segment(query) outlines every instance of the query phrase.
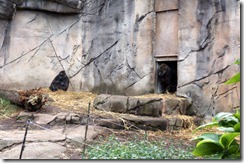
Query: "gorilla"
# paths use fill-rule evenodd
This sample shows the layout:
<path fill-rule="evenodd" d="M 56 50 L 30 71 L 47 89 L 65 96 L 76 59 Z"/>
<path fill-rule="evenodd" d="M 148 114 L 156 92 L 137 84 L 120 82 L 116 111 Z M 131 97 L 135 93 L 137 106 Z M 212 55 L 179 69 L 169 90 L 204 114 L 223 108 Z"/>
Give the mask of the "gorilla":
<path fill-rule="evenodd" d="M 165 93 L 167 91 L 171 93 L 172 93 L 176 92 L 177 82 L 177 74 L 176 70 L 168 66 L 167 64 L 163 63 L 159 66 L 158 71 L 158 80 L 162 87 L 162 93 Z"/>
<path fill-rule="evenodd" d="M 60 71 L 60 72 L 53 80 L 49 88 L 50 90 L 54 92 L 55 91 L 59 90 L 60 89 L 66 91 L 67 91 L 69 84 L 69 79 L 65 72 L 66 71 Z"/>

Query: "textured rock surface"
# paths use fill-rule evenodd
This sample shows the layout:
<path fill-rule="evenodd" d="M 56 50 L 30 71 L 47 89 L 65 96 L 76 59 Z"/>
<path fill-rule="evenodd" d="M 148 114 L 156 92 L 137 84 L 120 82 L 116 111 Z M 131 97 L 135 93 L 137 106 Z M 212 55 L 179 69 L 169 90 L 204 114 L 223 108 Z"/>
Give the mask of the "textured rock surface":
<path fill-rule="evenodd" d="M 233 1 L 223 0 L 219 1 L 213 0 L 188 0 L 190 1 L 179 0 L 179 51 L 178 74 L 178 87 L 177 94 L 189 97 L 192 101 L 192 114 L 202 115 L 211 118 L 211 116 L 220 111 L 230 111 L 239 106 L 240 106 L 240 84 L 230 85 L 223 84 L 224 82 L 237 72 L 239 71 L 239 66 L 233 64 L 236 59 L 240 58 L 240 7 L 239 1 Z"/>
<path fill-rule="evenodd" d="M 93 104 L 95 109 L 101 110 L 104 111 L 108 111 L 121 113 L 125 113 L 139 115 L 158 117 L 162 115 L 162 99 L 158 98 L 145 98 L 147 99 L 128 97 L 129 96 L 110 95 L 102 94 L 97 96 L 94 100 Z"/>
<path fill-rule="evenodd" d="M 67 150 L 67 144 L 71 145 L 75 145 L 80 148 L 83 145 L 86 126 L 67 126 L 66 131 L 61 128 L 56 129 L 34 130 L 29 129 L 26 139 L 26 145 L 22 157 L 24 159 L 56 159 L 60 158 L 63 153 Z M 17 130 L 10 130 L 6 131 L 0 131 L 0 159 L 18 159 L 20 154 L 21 148 L 22 143 L 25 131 Z M 95 126 L 90 125 L 88 129 L 87 136 L 87 141 L 92 141 L 100 133 L 104 131 L 101 127 Z"/>
<path fill-rule="evenodd" d="M 16 10 L 21 9 L 26 9 L 48 11 L 50 12 L 70 14 L 73 13 L 82 13 L 82 9 L 85 4 L 83 3 L 89 3 L 90 0 L 86 1 L 88 2 L 83 2 L 80 0 L 34 0 L 0 0 L 0 18 L 7 19 L 12 19 L 15 14 L 16 14 Z"/>
<path fill-rule="evenodd" d="M 146 116 L 158 117 L 162 116 L 162 112 L 163 113 L 167 115 L 184 115 L 188 114 L 190 103 L 186 98 L 181 98 L 174 96 L 170 97 L 166 96 L 163 96 L 151 98 L 144 98 L 146 97 L 141 98 L 130 96 L 124 96 L 112 95 L 102 94 L 97 96 L 94 100 L 93 104 L 95 109 L 101 110 L 104 111 L 108 111 L 122 113 L 132 114 Z"/>
<path fill-rule="evenodd" d="M 54 115 L 46 114 L 35 113 L 31 112 L 27 112 L 23 111 L 24 112 L 20 112 L 17 116 L 16 119 L 17 122 L 24 123 L 29 119 L 34 121 L 36 123 L 41 125 L 45 125 L 49 124 L 53 126 L 56 125 L 73 124 L 80 124 L 82 119 L 83 118 L 79 115 L 75 113 L 64 112 L 60 112 L 60 113 Z"/>
<path fill-rule="evenodd" d="M 177 94 L 188 98 L 192 100 L 191 114 L 209 117 L 220 111 L 230 111 L 240 105 L 240 86 L 222 84 L 235 73 L 239 71 L 239 66 L 231 64 L 240 57 L 240 10 L 239 1 L 221 0 L 147 0 L 143 1 L 135 0 L 89 0 L 85 1 L 77 0 L 42 0 L 38 1 L 26 0 L 0 0 L 0 18 L 5 18 L 0 20 L 0 88 L 23 89 L 32 89 L 36 87 L 49 87 L 52 80 L 61 70 L 65 70 L 70 79 L 70 85 L 69 90 L 76 91 L 92 91 L 98 93 L 102 93 L 126 95 L 138 95 L 155 92 L 155 62 L 154 55 L 162 52 L 157 47 L 156 40 L 167 43 L 171 41 L 170 46 L 160 47 L 166 49 L 167 53 L 178 53 L 178 81 Z M 162 24 L 165 29 L 169 28 L 174 34 L 169 36 L 162 31 L 162 36 L 167 36 L 169 40 L 164 37 L 156 36 L 156 27 L 161 26 L 156 19 L 171 19 L 169 26 Z M 167 12 L 167 17 L 159 16 L 163 12 Z M 176 12 L 173 17 L 169 14 Z"/>
<path fill-rule="evenodd" d="M 188 114 L 189 110 L 190 104 L 189 100 L 188 100 L 184 98 L 164 98 L 163 101 L 162 111 L 164 114 L 171 115 L 184 115 Z"/>
<path fill-rule="evenodd" d="M 15 6 L 11 1 L 7 0 L 0 0 L 0 19 L 11 19 L 13 16 L 15 10 Z"/>
<path fill-rule="evenodd" d="M 154 17 L 152 0 L 142 3 L 138 1 L 129 1 L 113 0 L 111 1 L 94 1 L 83 9 L 86 14 L 68 15 L 64 15 L 41 12 L 29 10 L 19 10 L 9 26 L 0 30 L 2 43 L 0 51 L 0 77 L 4 79 L 0 86 L 4 88 L 23 89 L 29 89 L 35 87 L 48 87 L 53 79 L 60 70 L 64 69 L 71 80 L 70 90 L 79 90 L 118 94 L 140 94 L 150 92 L 154 90 L 153 69 L 153 57 L 152 53 L 153 39 L 153 25 Z M 149 85 L 142 90 L 143 85 Z M 32 3 L 28 1 L 24 4 Z"/>
<path fill-rule="evenodd" d="M 59 159 L 61 155 L 66 149 L 66 148 L 61 145 L 49 142 L 37 142 L 33 143 L 27 143 L 25 147 L 25 151 L 23 152 L 22 159 Z M 21 148 L 21 145 L 19 145 L 15 147 L 2 153 L 0 153 L 0 157 L 3 159 L 19 159 L 20 152 Z"/>

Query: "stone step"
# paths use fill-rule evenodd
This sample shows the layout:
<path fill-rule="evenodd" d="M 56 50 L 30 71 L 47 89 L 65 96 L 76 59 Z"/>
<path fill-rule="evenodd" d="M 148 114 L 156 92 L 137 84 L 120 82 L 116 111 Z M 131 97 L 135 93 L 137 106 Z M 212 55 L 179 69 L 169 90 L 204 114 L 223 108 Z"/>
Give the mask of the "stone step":
<path fill-rule="evenodd" d="M 103 112 L 107 114 L 94 115 L 90 115 L 89 122 L 90 125 L 97 125 L 109 128 L 116 129 L 128 129 L 151 130 L 163 130 L 161 131 L 171 130 L 188 129 L 197 123 L 197 118 L 195 117 L 183 115 L 168 115 L 164 114 L 159 117 L 146 116 L 142 116 L 131 114 L 127 114 L 108 112 Z M 39 125 L 46 126 L 46 125 L 50 127 L 53 126 L 65 126 L 66 124 L 75 125 L 85 125 L 87 121 L 87 115 L 79 115 L 74 113 L 62 112 L 54 115 L 34 113 L 32 112 L 21 112 L 17 117 L 17 122 L 24 124 L 27 119 L 31 119 L 35 123 Z"/>
<path fill-rule="evenodd" d="M 109 128 L 116 129 L 126 129 L 131 130 L 129 129 L 138 130 L 157 130 L 168 131 L 185 129 L 190 129 L 195 126 L 200 119 L 196 117 L 181 115 L 166 115 L 163 117 L 161 117 L 139 116 L 130 114 L 120 114 L 117 119 L 114 114 L 113 118 L 104 117 L 96 118 L 93 122 L 97 125 L 98 125 Z"/>
<path fill-rule="evenodd" d="M 163 115 L 187 115 L 187 111 L 190 105 L 189 99 L 181 97 L 178 97 L 174 95 L 156 94 L 147 95 L 141 96 L 126 96 L 116 95 L 102 94 L 97 96 L 94 100 L 93 105 L 95 109 L 105 111 L 109 111 L 113 112 L 131 114 L 145 116 L 157 117 L 161 117 Z"/>

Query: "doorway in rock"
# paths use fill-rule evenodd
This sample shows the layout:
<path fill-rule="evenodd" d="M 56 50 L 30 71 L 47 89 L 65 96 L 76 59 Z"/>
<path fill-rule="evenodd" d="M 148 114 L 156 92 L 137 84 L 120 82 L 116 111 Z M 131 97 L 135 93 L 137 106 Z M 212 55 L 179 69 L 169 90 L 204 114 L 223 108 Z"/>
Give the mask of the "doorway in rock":
<path fill-rule="evenodd" d="M 157 61 L 156 64 L 156 92 L 159 93 L 175 93 L 177 89 L 177 61 Z"/>

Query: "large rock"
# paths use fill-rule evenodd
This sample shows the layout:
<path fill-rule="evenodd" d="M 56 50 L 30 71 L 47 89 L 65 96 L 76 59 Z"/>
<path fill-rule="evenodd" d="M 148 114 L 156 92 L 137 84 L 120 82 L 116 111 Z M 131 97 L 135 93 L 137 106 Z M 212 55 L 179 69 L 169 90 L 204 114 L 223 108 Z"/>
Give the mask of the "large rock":
<path fill-rule="evenodd" d="M 40 126 L 40 128 L 46 130 L 33 130 L 29 129 L 26 138 L 26 143 L 23 154 L 22 159 L 56 159 L 60 158 L 62 154 L 66 151 L 66 146 L 63 145 L 67 143 L 70 145 L 75 146 L 81 148 L 84 144 L 84 139 L 86 130 L 86 126 L 67 125 L 63 128 L 56 128 L 58 129 L 52 128 L 48 129 L 44 127 Z M 0 158 L 5 159 L 18 159 L 20 154 L 21 149 L 21 145 L 24 137 L 25 131 L 15 130 L 9 130 L 7 131 L 0 131 Z M 89 125 L 87 132 L 87 141 L 91 141 L 97 137 L 97 135 L 104 131 L 104 129 L 98 126 Z"/>
<path fill-rule="evenodd" d="M 163 103 L 161 98 L 138 98 L 128 97 L 128 113 L 131 114 L 139 115 L 148 116 L 158 117 L 162 115 L 162 103 Z"/>
<path fill-rule="evenodd" d="M 122 113 L 133 114 L 137 115 L 146 116 L 158 117 L 164 115 L 162 114 L 171 115 L 184 115 L 189 114 L 190 101 L 188 99 L 176 96 L 160 95 L 152 97 L 143 97 L 123 96 L 103 94 L 97 96 L 94 100 L 93 104 L 95 109 L 101 110 L 104 111 L 108 111 Z"/>
<path fill-rule="evenodd" d="M 66 148 L 61 145 L 50 142 L 35 142 L 33 143 L 26 143 L 22 156 L 22 159 L 58 159 L 61 157 L 62 153 L 66 151 Z M 0 158 L 3 159 L 19 159 L 21 149 L 22 145 L 19 145 L 9 150 L 7 150 L 2 153 L 0 153 Z"/>
<path fill-rule="evenodd" d="M 112 95 L 101 94 L 103 95 L 98 95 L 94 100 L 93 104 L 96 109 L 105 111 L 109 111 L 121 113 L 126 113 L 127 111 L 127 103 L 128 97 L 124 96 Z"/>
<path fill-rule="evenodd" d="M 184 115 L 188 114 L 189 108 L 190 107 L 190 103 L 188 99 L 184 98 L 169 98 L 165 97 L 164 99 L 163 97 L 163 107 L 162 111 L 164 114 L 171 115 Z"/>
<path fill-rule="evenodd" d="M 122 113 L 126 113 L 138 115 L 149 116 L 158 117 L 162 115 L 162 99 L 158 98 L 136 98 L 124 96 L 102 94 L 97 96 L 94 100 L 93 104 L 95 108 L 96 109 L 104 111 L 108 111 Z"/>
<path fill-rule="evenodd" d="M 65 134 L 62 134 L 62 130 L 29 130 L 27 136 L 26 141 L 29 142 L 47 141 L 52 142 L 64 141 L 65 139 Z M 22 142 L 23 140 L 25 131 L 13 130 L 9 130 L 11 131 L 0 131 L 0 150 L 2 150 L 2 149 L 13 145 L 14 144 L 18 144 Z"/>
<path fill-rule="evenodd" d="M 158 129 L 163 131 L 167 130 L 168 126 L 168 119 L 161 117 L 159 118 L 155 117 L 141 116 L 125 115 L 120 116 L 125 120 L 128 121 L 127 124 L 128 127 L 131 127 L 135 129 L 152 130 L 158 130 Z"/>
<path fill-rule="evenodd" d="M 84 141 L 85 135 L 86 126 L 71 126 L 65 131 L 66 133 L 66 141 L 78 147 L 82 147 L 84 145 Z M 91 141 L 94 140 L 103 129 L 102 129 L 98 126 L 89 125 L 88 127 L 87 134 L 87 141 Z"/>

